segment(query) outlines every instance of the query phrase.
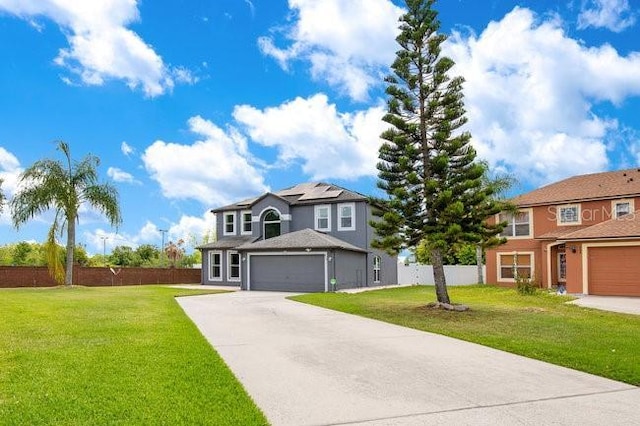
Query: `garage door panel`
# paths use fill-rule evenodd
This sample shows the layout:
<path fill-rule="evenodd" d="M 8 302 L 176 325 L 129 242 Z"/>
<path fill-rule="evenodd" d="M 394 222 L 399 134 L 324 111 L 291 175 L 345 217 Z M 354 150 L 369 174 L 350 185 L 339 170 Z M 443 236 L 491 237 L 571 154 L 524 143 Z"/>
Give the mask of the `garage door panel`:
<path fill-rule="evenodd" d="M 595 247 L 589 248 L 589 294 L 600 295 L 625 296 L 640 296 L 640 247 L 636 246 L 621 246 L 619 247 Z"/>
<path fill-rule="evenodd" d="M 251 255 L 249 259 L 250 277 L 250 290 L 308 292 L 325 292 L 325 259 L 323 255 Z"/>

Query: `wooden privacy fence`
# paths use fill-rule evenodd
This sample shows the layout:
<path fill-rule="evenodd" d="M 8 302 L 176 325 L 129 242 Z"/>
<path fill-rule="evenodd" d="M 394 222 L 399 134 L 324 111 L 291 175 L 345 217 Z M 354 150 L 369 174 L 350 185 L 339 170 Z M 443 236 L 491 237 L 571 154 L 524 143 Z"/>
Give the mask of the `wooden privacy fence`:
<path fill-rule="evenodd" d="M 74 266 L 74 284 L 85 286 L 112 286 L 155 284 L 199 284 L 201 280 L 201 269 L 173 268 L 130 268 L 86 267 Z M 17 266 L 0 266 L 0 288 L 33 287 L 52 287 L 57 285 L 49 275 L 47 267 Z"/>

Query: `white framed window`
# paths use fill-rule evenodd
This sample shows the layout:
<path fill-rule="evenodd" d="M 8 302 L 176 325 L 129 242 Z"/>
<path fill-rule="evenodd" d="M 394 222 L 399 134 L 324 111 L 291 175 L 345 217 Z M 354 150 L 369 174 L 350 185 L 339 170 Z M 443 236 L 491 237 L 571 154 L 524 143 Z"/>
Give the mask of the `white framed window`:
<path fill-rule="evenodd" d="M 515 282 L 516 277 L 533 277 L 534 271 L 534 252 L 503 252 L 497 254 L 498 281 Z"/>
<path fill-rule="evenodd" d="M 314 209 L 314 226 L 315 230 L 322 231 L 331 231 L 331 224 L 330 205 L 316 205 Z"/>
<path fill-rule="evenodd" d="M 240 281 L 240 254 L 235 251 L 227 251 L 227 281 Z"/>
<path fill-rule="evenodd" d="M 376 283 L 380 283 L 381 281 L 381 257 L 379 256 L 374 256 L 373 259 L 373 282 Z"/>
<path fill-rule="evenodd" d="M 634 202 L 633 198 L 628 200 L 616 200 L 612 201 L 612 214 L 613 218 L 619 218 L 634 212 Z"/>
<path fill-rule="evenodd" d="M 532 235 L 532 224 L 531 220 L 532 216 L 532 209 L 523 209 L 514 214 L 505 212 L 498 214 L 497 222 L 506 222 L 507 224 L 500 235 L 509 238 L 530 238 Z"/>
<path fill-rule="evenodd" d="M 209 251 L 209 281 L 222 281 L 222 251 Z"/>
<path fill-rule="evenodd" d="M 557 226 L 570 225 L 577 225 L 581 224 L 581 210 L 579 204 L 571 204 L 569 205 L 558 206 L 556 209 L 557 215 Z"/>
<path fill-rule="evenodd" d="M 338 204 L 338 231 L 351 231 L 355 230 L 355 203 L 346 203 L 342 204 Z"/>
<path fill-rule="evenodd" d="M 241 234 L 244 235 L 251 235 L 252 233 L 252 213 L 250 210 L 246 210 L 241 212 Z"/>
<path fill-rule="evenodd" d="M 223 218 L 223 235 L 236 235 L 236 212 L 225 212 Z"/>

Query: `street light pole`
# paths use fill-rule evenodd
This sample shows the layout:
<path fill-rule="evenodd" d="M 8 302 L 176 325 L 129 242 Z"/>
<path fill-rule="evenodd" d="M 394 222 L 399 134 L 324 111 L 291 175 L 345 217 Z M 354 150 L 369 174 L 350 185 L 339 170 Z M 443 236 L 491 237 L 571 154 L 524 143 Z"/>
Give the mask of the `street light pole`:
<path fill-rule="evenodd" d="M 164 247 L 165 235 L 168 231 L 169 230 L 162 229 L 158 229 L 159 233 L 160 231 L 162 235 L 162 242 L 161 251 L 160 256 L 161 254 L 161 260 L 162 266 L 166 266 L 164 264 Z"/>
<path fill-rule="evenodd" d="M 99 238 L 101 238 L 103 242 L 103 262 L 106 267 L 106 240 L 110 237 L 103 236 Z"/>

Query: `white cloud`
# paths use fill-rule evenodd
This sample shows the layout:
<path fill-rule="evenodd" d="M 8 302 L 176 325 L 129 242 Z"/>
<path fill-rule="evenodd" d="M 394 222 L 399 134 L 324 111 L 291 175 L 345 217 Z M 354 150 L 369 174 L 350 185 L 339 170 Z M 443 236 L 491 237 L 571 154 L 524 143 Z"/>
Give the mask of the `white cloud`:
<path fill-rule="evenodd" d="M 142 244 L 150 244 L 160 248 L 162 244 L 162 234 L 160 230 L 163 229 L 167 231 L 164 236 L 165 245 L 171 241 L 176 242 L 181 239 L 185 241 L 185 247 L 189 251 L 201 243 L 204 235 L 212 232 L 214 228 L 213 216 L 209 211 L 205 211 L 201 217 L 195 216 L 183 215 L 175 222 L 160 226 L 148 220 L 135 234 L 110 232 L 99 228 L 92 231 L 84 231 L 83 236 L 91 253 L 102 253 L 103 249 L 108 253 L 116 246 L 129 246 L 134 248 Z"/>
<path fill-rule="evenodd" d="M 234 118 L 245 127 L 252 140 L 265 146 L 278 148 L 279 160 L 285 162 L 301 160 L 303 171 L 314 179 L 338 178 L 347 179 L 355 179 L 362 176 L 375 175 L 378 150 L 381 143 L 379 136 L 387 125 L 381 121 L 384 111 L 382 107 L 373 107 L 369 109 L 348 114 L 338 112 L 335 105 L 329 103 L 326 95 L 318 94 L 306 99 L 298 98 L 275 107 L 260 110 L 248 105 L 237 106 L 234 111 Z"/>
<path fill-rule="evenodd" d="M 396 47 L 395 37 L 398 33 L 398 19 L 404 10 L 387 0 L 354 0 L 350 1 L 336 0 L 289 0 L 289 7 L 294 13 L 294 21 L 284 34 L 290 45 L 284 48 L 277 47 L 273 36 L 261 37 L 258 42 L 263 53 L 276 59 L 284 69 L 288 69 L 289 62 L 293 60 L 304 60 L 310 63 L 312 76 L 342 90 L 352 98 L 358 100 L 365 100 L 370 87 L 381 80 L 380 76 L 384 74 L 393 60 Z"/>
<path fill-rule="evenodd" d="M 0 147 L 0 180 L 3 181 L 0 187 L 0 191 L 4 194 L 5 202 L 1 209 L 0 218 L 0 225 L 8 225 L 12 223 L 11 220 L 10 210 L 7 203 L 17 191 L 19 183 L 19 175 L 23 171 L 17 158 L 10 152 L 1 146 Z"/>
<path fill-rule="evenodd" d="M 145 167 L 153 179 L 159 183 L 164 196 L 173 199 L 194 199 L 209 207 L 217 206 L 236 201 L 242 198 L 258 194 L 267 190 L 261 172 L 255 167 L 249 153 L 246 140 L 234 129 L 223 130 L 210 121 L 198 116 L 189 119 L 188 123 L 191 131 L 204 139 L 189 145 L 158 140 L 146 149 L 142 157 Z"/>
<path fill-rule="evenodd" d="M 32 22 L 34 17 L 42 16 L 50 19 L 59 25 L 67 38 L 70 47 L 60 49 L 54 62 L 67 69 L 78 77 L 82 83 L 89 85 L 103 85 L 106 80 L 124 80 L 131 89 L 141 88 L 146 96 L 153 97 L 172 90 L 175 81 L 192 83 L 184 79 L 185 70 L 181 68 L 173 68 L 165 64 L 160 56 L 136 33 L 126 27 L 140 19 L 136 0 L 113 0 L 91 1 L 61 0 L 0 0 L 0 9 L 24 19 L 28 22 Z M 73 80 L 65 76 L 62 80 L 74 84 Z"/>
<path fill-rule="evenodd" d="M 140 182 L 135 179 L 131 174 L 124 171 L 118 168 L 114 167 L 109 167 L 107 171 L 107 175 L 116 182 L 128 183 L 133 184 L 140 184 Z"/>
<path fill-rule="evenodd" d="M 123 141 L 121 144 L 121 151 L 124 155 L 128 157 L 129 156 L 133 153 L 134 153 L 134 148 L 129 145 L 126 141 Z"/>
<path fill-rule="evenodd" d="M 215 230 L 213 216 L 208 210 L 201 217 L 184 215 L 180 217 L 179 222 L 171 224 L 168 230 L 168 234 L 171 241 L 177 242 L 181 239 L 184 240 L 185 247 L 193 249 L 196 246 L 202 244 L 205 235 L 210 234 Z"/>
<path fill-rule="evenodd" d="M 619 126 L 616 120 L 596 114 L 594 106 L 600 102 L 620 103 L 627 97 L 640 95 L 640 53 L 632 53 L 625 57 L 621 56 L 610 46 L 588 47 L 566 36 L 557 17 L 541 21 L 528 9 L 516 8 L 500 21 L 490 23 L 480 36 L 455 34 L 448 41 L 444 51 L 458 63 L 452 72 L 462 74 L 466 79 L 464 90 L 470 130 L 479 153 L 494 165 L 512 170 L 519 176 L 532 183 L 548 182 L 571 175 L 602 170 L 608 167 L 607 149 L 608 140 L 615 136 Z"/>
<path fill-rule="evenodd" d="M 199 78 L 192 73 L 191 71 L 184 67 L 173 67 L 172 70 L 172 74 L 176 82 L 181 83 L 192 85 L 198 82 Z"/>
<path fill-rule="evenodd" d="M 0 177 L 3 181 L 1 189 L 3 191 L 7 198 L 11 198 L 17 192 L 19 184 L 19 176 L 23 171 L 19 161 L 13 154 L 1 146 L 0 147 Z"/>
<path fill-rule="evenodd" d="M 589 27 L 600 28 L 606 28 L 614 32 L 620 32 L 634 25 L 636 21 L 637 13 L 632 11 L 630 6 L 628 0 L 583 0 L 582 6 L 578 19 L 578 29 L 584 29 Z"/>

